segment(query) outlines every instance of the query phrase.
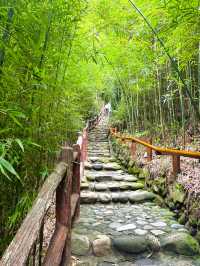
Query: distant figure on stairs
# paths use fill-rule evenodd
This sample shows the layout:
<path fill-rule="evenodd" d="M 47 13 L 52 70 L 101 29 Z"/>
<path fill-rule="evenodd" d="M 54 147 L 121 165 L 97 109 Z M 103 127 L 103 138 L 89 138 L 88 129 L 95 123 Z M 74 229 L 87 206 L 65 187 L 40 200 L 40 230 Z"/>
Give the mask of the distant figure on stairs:
<path fill-rule="evenodd" d="M 105 105 L 104 109 L 105 111 L 105 115 L 109 116 L 111 112 L 111 103 L 109 102 Z"/>

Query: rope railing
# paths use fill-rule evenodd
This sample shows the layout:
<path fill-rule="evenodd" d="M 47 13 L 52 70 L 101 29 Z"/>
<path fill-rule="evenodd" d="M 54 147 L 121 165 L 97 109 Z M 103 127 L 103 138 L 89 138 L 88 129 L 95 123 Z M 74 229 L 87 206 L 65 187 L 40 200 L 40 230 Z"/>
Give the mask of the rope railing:
<path fill-rule="evenodd" d="M 118 133 L 116 128 L 110 128 L 110 132 L 111 136 L 122 141 L 123 142 L 129 142 L 130 144 L 130 151 L 133 159 L 135 159 L 136 151 L 136 143 L 140 144 L 146 147 L 147 156 L 147 160 L 150 161 L 152 160 L 152 151 L 155 151 L 156 156 L 157 155 L 171 155 L 172 157 L 173 174 L 176 176 L 181 171 L 180 164 L 180 157 L 182 156 L 192 158 L 200 159 L 200 152 L 196 151 L 181 150 L 177 149 L 159 147 L 159 146 L 152 145 L 152 141 L 151 137 L 148 141 L 142 140 L 133 136 L 123 134 L 119 132 Z"/>
<path fill-rule="evenodd" d="M 32 266 L 39 265 L 51 266 L 70 265 L 71 253 L 71 230 L 74 222 L 78 219 L 80 212 L 80 182 L 83 175 L 84 165 L 84 161 L 87 157 L 88 132 L 99 122 L 99 115 L 96 118 L 88 122 L 86 127 L 78 138 L 77 143 L 70 147 L 66 144 L 62 147 L 58 163 L 50 176 L 46 180 L 39 192 L 37 197 L 31 209 L 28 213 L 12 241 L 6 250 L 0 262 L 0 266 L 15 266 L 30 265 Z M 45 220 L 55 198 L 55 223 L 54 230 L 47 248 L 46 252 L 44 252 L 44 232 Z"/>

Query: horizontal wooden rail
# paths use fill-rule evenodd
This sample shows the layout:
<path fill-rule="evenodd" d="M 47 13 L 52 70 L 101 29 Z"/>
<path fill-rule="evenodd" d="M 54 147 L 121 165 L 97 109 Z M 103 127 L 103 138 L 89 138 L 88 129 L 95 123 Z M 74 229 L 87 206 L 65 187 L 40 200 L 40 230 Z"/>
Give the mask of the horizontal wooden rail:
<path fill-rule="evenodd" d="M 38 265 L 53 266 L 70 265 L 71 255 L 71 229 L 74 222 L 78 219 L 80 211 L 80 181 L 83 175 L 84 161 L 87 157 L 87 152 L 88 132 L 99 122 L 100 116 L 97 116 L 96 118 L 88 122 L 86 127 L 78 138 L 77 143 L 71 147 L 64 145 L 62 148 L 58 163 L 53 172 L 46 180 L 33 204 L 32 208 L 27 215 L 12 241 L 6 250 L 0 262 L 0 266 L 20 266 L 29 265 L 33 266 Z M 55 227 L 46 253 L 44 256 L 43 244 L 44 240 L 43 237 L 46 215 L 55 198 L 55 219 L 56 217 Z"/>
<path fill-rule="evenodd" d="M 118 133 L 113 133 L 113 131 L 112 130 L 112 135 L 116 138 L 118 138 L 122 140 L 123 141 L 132 141 L 138 143 L 151 149 L 157 152 L 159 156 L 160 155 L 177 155 L 187 157 L 200 159 L 200 152 L 194 151 L 181 150 L 169 148 L 164 148 L 156 146 L 153 145 L 149 143 L 139 139 L 132 136 L 128 136 Z"/>
<path fill-rule="evenodd" d="M 126 142 L 126 141 L 131 143 L 130 148 L 131 154 L 133 159 L 134 158 L 135 160 L 136 148 L 136 143 L 140 144 L 146 147 L 148 149 L 146 150 L 147 156 L 147 160 L 150 161 L 152 160 L 152 151 L 155 151 L 156 156 L 157 155 L 171 155 L 172 157 L 173 173 L 175 177 L 180 171 L 180 156 L 188 157 L 191 158 L 200 159 L 200 152 L 196 151 L 181 150 L 169 148 L 165 148 L 153 145 L 152 146 L 152 142 L 151 138 L 149 142 L 132 136 L 127 135 L 117 132 L 116 128 L 112 128 L 111 127 L 110 132 L 113 137 L 118 139 L 122 141 L 122 142 Z"/>

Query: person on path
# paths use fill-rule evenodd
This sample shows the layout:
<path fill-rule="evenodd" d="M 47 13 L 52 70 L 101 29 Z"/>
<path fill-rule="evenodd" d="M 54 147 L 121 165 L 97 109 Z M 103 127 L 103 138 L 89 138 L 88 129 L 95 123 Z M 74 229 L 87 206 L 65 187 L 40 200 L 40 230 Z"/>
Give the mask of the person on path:
<path fill-rule="evenodd" d="M 105 113 L 106 115 L 110 115 L 111 111 L 111 103 L 109 102 L 105 105 L 104 110 L 105 108 Z"/>

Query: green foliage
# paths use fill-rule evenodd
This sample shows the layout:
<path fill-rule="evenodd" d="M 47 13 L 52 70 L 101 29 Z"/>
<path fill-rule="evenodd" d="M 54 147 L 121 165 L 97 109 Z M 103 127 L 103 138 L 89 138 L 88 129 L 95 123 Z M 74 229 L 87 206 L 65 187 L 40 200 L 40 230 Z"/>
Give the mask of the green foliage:
<path fill-rule="evenodd" d="M 196 114 L 188 98 L 185 94 L 179 78 L 173 68 L 169 59 L 155 36 L 146 24 L 143 19 L 132 7 L 128 1 L 122 0 L 113 1 L 103 0 L 93 0 L 90 4 L 90 11 L 87 16 L 87 24 L 88 30 L 93 38 L 93 45 L 95 52 L 96 61 L 100 63 L 104 66 L 103 70 L 105 74 L 104 83 L 105 81 L 104 95 L 108 95 L 116 112 L 113 112 L 113 118 L 114 124 L 121 124 L 122 127 L 127 127 L 129 131 L 151 130 L 156 127 L 163 138 L 166 128 L 176 129 L 176 133 L 181 126 L 184 130 L 188 124 L 199 122 Z M 147 2 L 142 0 L 133 1 L 141 11 L 144 13 L 159 36 L 164 42 L 167 49 L 181 73 L 196 104 L 200 102 L 200 82 L 199 31 L 199 3 L 195 0 L 190 1 L 180 0 L 164 1 L 152 0 Z"/>
<path fill-rule="evenodd" d="M 97 94 L 102 90 L 102 75 L 99 68 L 92 58 L 92 53 L 87 40 L 82 41 L 84 30 L 81 24 L 81 20 L 85 15 L 87 4 L 82 0 L 67 1 L 63 0 L 51 1 L 8 0 L 0 3 L 0 129 L 0 235 L 0 253 L 11 238 L 27 212 L 38 190 L 54 166 L 62 141 L 73 143 L 77 137 L 77 132 L 81 130 L 85 124 L 86 120 L 97 113 L 101 103 Z"/>
<path fill-rule="evenodd" d="M 154 35 L 127 0 L 94 0 L 90 1 L 78 0 L 35 1 L 31 0 L 10 0 L 0 2 L 0 160 L 0 225 L 1 231 L 0 254 L 11 239 L 14 233 L 31 205 L 33 198 L 53 167 L 61 145 L 65 141 L 72 143 L 76 140 L 78 131 L 82 129 L 87 119 L 97 114 L 103 102 L 111 101 L 113 112 L 112 123 L 129 132 L 136 132 L 141 135 L 140 131 L 144 131 L 149 134 L 156 134 L 158 139 L 164 136 L 167 127 L 175 134 L 181 126 L 184 130 L 188 124 L 198 122 L 189 100 L 183 93 L 182 85 L 171 65 L 165 53 Z M 165 44 L 180 70 L 183 77 L 194 100 L 200 104 L 199 8 L 198 0 L 185 1 L 135 0 L 135 4 L 141 9 Z"/>

